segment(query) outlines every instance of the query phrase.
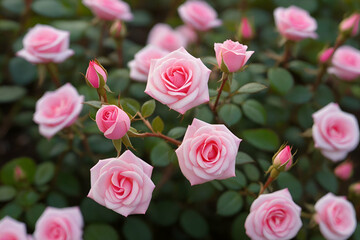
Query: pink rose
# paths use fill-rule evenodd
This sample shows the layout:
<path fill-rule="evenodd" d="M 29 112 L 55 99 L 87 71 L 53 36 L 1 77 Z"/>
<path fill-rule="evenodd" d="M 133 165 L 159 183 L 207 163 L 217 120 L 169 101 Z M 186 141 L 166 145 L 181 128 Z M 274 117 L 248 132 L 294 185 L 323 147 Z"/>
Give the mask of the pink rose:
<path fill-rule="evenodd" d="M 153 27 L 149 33 L 147 42 L 148 44 L 157 46 L 162 49 L 168 51 L 173 51 L 181 47 L 186 47 L 187 42 L 185 38 L 181 33 L 176 31 L 172 29 L 169 25 L 161 23 L 158 23 Z"/>
<path fill-rule="evenodd" d="M 0 240 L 27 240 L 26 226 L 25 224 L 14 219 L 8 216 L 7 216 L 0 220 Z"/>
<path fill-rule="evenodd" d="M 104 105 L 97 111 L 96 116 L 96 122 L 98 127 L 100 131 L 104 133 L 105 138 L 116 140 L 121 138 L 126 134 L 130 127 L 130 121 L 129 117 L 123 110 L 118 107 L 114 105 Z"/>
<path fill-rule="evenodd" d="M 345 162 L 337 166 L 334 171 L 335 175 L 339 178 L 343 180 L 347 180 L 352 176 L 353 172 L 353 166 L 352 162 L 348 161 Z"/>
<path fill-rule="evenodd" d="M 209 101 L 208 85 L 207 85 L 211 71 L 202 63 L 200 59 L 192 57 L 183 47 L 177 50 L 168 54 L 163 58 L 151 60 L 151 64 L 145 93 L 164 104 L 168 105 L 172 109 L 182 114 L 194 107 Z"/>
<path fill-rule="evenodd" d="M 334 74 L 338 77 L 344 80 L 351 81 L 359 77 L 360 75 L 360 51 L 350 46 L 340 46 L 335 52 L 332 58 L 332 66 L 328 69 L 328 73 L 333 74 Z"/>
<path fill-rule="evenodd" d="M 114 20 L 118 19 L 126 21 L 132 20 L 133 16 L 130 9 L 129 5 L 127 3 L 120 0 L 83 0 L 83 4 L 89 8 L 90 8 L 94 15 L 101 19 L 108 20 Z"/>
<path fill-rule="evenodd" d="M 317 35 L 315 32 L 317 28 L 317 23 L 315 19 L 311 17 L 307 11 L 295 6 L 291 6 L 287 8 L 280 7 L 276 8 L 274 12 L 275 23 L 277 28 L 281 35 L 290 40 L 297 41 L 308 38 L 316 39 Z"/>
<path fill-rule="evenodd" d="M 199 184 L 216 179 L 224 179 L 236 176 L 235 175 L 235 163 L 236 157 L 241 140 L 229 131 L 224 125 L 220 124 L 212 125 L 195 118 L 192 123 L 187 129 L 182 143 L 176 151 L 181 170 L 185 177 L 190 181 L 191 185 Z"/>
<path fill-rule="evenodd" d="M 285 167 L 283 171 L 286 171 L 290 169 L 293 163 L 293 157 L 291 152 L 291 148 L 287 145 L 281 151 L 276 154 L 273 161 L 273 165 L 277 168 L 281 168 L 281 166 L 285 165 Z"/>
<path fill-rule="evenodd" d="M 334 50 L 334 48 L 329 48 L 327 49 L 326 49 L 320 53 L 319 58 L 319 62 L 322 63 L 326 63 L 330 58 L 333 54 Z"/>
<path fill-rule="evenodd" d="M 345 32 L 349 31 L 351 36 L 356 36 L 358 32 L 359 29 L 360 15 L 359 13 L 354 13 L 349 17 L 343 20 L 340 24 L 340 31 Z"/>
<path fill-rule="evenodd" d="M 227 72 L 236 72 L 240 70 L 246 63 L 254 52 L 255 51 L 245 51 L 247 50 L 247 46 L 231 40 L 226 40 L 224 43 L 220 44 L 221 43 L 216 43 L 214 44 L 214 48 L 216 55 L 216 57 L 218 64 L 222 71 Z M 226 68 L 222 68 L 222 63 L 223 61 L 226 66 Z"/>
<path fill-rule="evenodd" d="M 344 197 L 338 197 L 332 194 L 333 193 L 329 193 L 319 199 L 315 205 L 316 215 L 315 219 L 319 225 L 321 233 L 326 239 L 331 240 L 341 240 L 348 239 L 352 235 L 356 228 L 357 221 L 356 220 L 355 210 L 352 204 Z"/>
<path fill-rule="evenodd" d="M 135 80 L 137 81 L 146 82 L 148 78 L 149 71 L 150 69 L 151 59 L 156 59 L 161 58 L 168 54 L 168 51 L 163 50 L 160 48 L 156 46 L 152 45 L 148 45 L 135 54 L 134 59 L 128 63 L 128 65 L 130 69 L 130 77 Z"/>
<path fill-rule="evenodd" d="M 31 28 L 25 36 L 23 40 L 23 46 L 24 48 L 17 52 L 16 55 L 23 58 L 32 63 L 36 64 L 53 62 L 58 63 L 62 62 L 66 59 L 74 54 L 73 50 L 69 49 L 69 41 L 70 33 L 67 31 L 59 30 L 50 26 L 38 24 L 35 27 Z"/>
<path fill-rule="evenodd" d="M 196 42 L 198 38 L 197 39 L 197 34 L 195 30 L 191 27 L 187 25 L 181 25 L 176 28 L 175 31 L 179 32 L 183 37 L 185 37 L 187 45 L 188 44 L 194 43 Z"/>
<path fill-rule="evenodd" d="M 294 203 L 288 189 L 284 189 L 268 194 L 262 194 L 253 202 L 250 209 L 250 213 L 247 218 L 245 224 L 246 234 L 252 239 L 271 239 L 282 240 L 291 239 L 296 236 L 302 225 L 301 216 L 301 208 Z"/>
<path fill-rule="evenodd" d="M 40 134 L 47 138 L 51 138 L 53 136 L 59 131 L 66 127 L 72 125 L 76 120 L 82 109 L 82 104 L 84 100 L 84 96 L 78 94 L 75 88 L 69 83 L 68 83 L 63 86 L 52 92 L 47 92 L 37 101 L 35 113 L 33 119 L 39 126 Z"/>
<path fill-rule="evenodd" d="M 199 1 L 196 0 L 192 1 L 187 1 L 183 4 L 179 6 L 178 11 L 179 14 L 184 23 L 192 27 L 197 30 L 202 31 L 206 31 L 212 28 L 220 26 L 222 24 L 221 20 L 217 19 L 217 13 L 209 4 L 204 1 Z"/>
<path fill-rule="evenodd" d="M 74 207 L 64 208 L 60 209 L 52 207 L 47 207 L 38 220 L 37 220 L 34 234 L 34 238 L 37 240 L 82 240 L 83 226 L 83 219 L 79 207 Z"/>
<path fill-rule="evenodd" d="M 104 86 L 107 80 L 107 73 L 105 69 L 97 60 L 93 60 L 89 62 L 89 66 L 88 66 L 85 77 L 88 85 L 94 88 L 99 88 L 100 86 Z"/>
<path fill-rule="evenodd" d="M 247 17 L 243 17 L 242 19 L 241 17 L 240 28 L 240 33 L 241 39 L 252 39 L 254 35 L 253 29 Z"/>
<path fill-rule="evenodd" d="M 339 108 L 338 104 L 333 103 L 329 103 L 329 104 L 316 112 L 312 115 L 314 122 L 312 129 L 312 133 L 316 148 L 319 148 L 323 155 L 331 160 L 335 162 L 342 160 L 346 157 L 348 153 L 356 148 L 359 142 L 359 130 L 358 123 L 354 115 L 344 112 Z"/>
<path fill-rule="evenodd" d="M 144 214 L 148 208 L 152 195 L 153 190 L 155 186 L 151 180 L 151 176 L 153 167 L 136 156 L 131 151 L 127 150 L 119 157 L 100 160 L 91 170 L 91 188 L 88 196 L 100 204 L 126 217 L 130 214 Z"/>

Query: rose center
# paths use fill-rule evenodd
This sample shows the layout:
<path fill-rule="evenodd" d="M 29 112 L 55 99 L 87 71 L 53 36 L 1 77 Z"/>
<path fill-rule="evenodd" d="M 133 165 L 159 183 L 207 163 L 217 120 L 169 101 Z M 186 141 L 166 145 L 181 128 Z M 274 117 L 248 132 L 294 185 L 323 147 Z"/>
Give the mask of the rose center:
<path fill-rule="evenodd" d="M 202 155 L 205 161 L 210 162 L 216 161 L 219 151 L 219 149 L 216 143 L 212 142 L 205 144 L 202 150 Z"/>
<path fill-rule="evenodd" d="M 283 225 L 284 222 L 286 218 L 286 215 L 282 209 L 277 209 L 279 210 L 272 211 L 269 215 L 267 219 L 269 227 L 272 229 L 277 228 Z"/>
<path fill-rule="evenodd" d="M 171 95 L 178 96 L 182 96 L 186 95 L 186 94 L 189 89 L 191 85 L 192 73 L 191 71 L 187 71 L 183 66 L 174 66 L 176 67 L 171 67 L 165 72 L 162 75 L 165 85 L 168 90 L 168 93 Z"/>
<path fill-rule="evenodd" d="M 67 98 L 63 98 L 59 99 L 58 98 L 56 99 L 51 99 L 52 104 L 49 105 L 45 114 L 49 117 L 58 117 L 63 115 L 67 115 L 70 111 L 71 113 L 71 104 L 69 104 L 69 102 Z"/>
<path fill-rule="evenodd" d="M 112 188 L 118 199 L 119 198 L 125 198 L 130 194 L 132 187 L 132 181 L 118 173 L 119 174 L 113 174 L 111 181 L 112 185 Z"/>
<path fill-rule="evenodd" d="M 66 239 L 66 234 L 64 230 L 60 225 L 56 223 L 52 223 L 50 227 L 48 229 L 47 236 L 49 239 L 64 240 Z"/>
<path fill-rule="evenodd" d="M 290 15 L 289 19 L 293 26 L 294 26 L 299 29 L 303 29 L 307 27 L 308 26 L 308 22 L 306 20 L 307 18 L 303 14 L 297 13 L 292 12 Z"/>

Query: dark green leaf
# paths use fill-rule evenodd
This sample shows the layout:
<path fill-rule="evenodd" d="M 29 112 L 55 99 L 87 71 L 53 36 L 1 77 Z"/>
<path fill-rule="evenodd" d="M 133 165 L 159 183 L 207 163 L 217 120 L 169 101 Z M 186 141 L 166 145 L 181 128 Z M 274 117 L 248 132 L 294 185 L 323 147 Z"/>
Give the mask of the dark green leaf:
<path fill-rule="evenodd" d="M 250 181 L 258 181 L 260 177 L 260 173 L 258 169 L 255 165 L 249 164 L 243 166 L 245 174 Z"/>
<path fill-rule="evenodd" d="M 6 103 L 15 101 L 20 99 L 21 98 L 25 95 L 26 91 L 24 88 L 17 86 L 0 86 L 0 103 Z"/>
<path fill-rule="evenodd" d="M 53 18 L 64 17 L 68 16 L 72 14 L 72 12 L 71 8 L 68 8 L 64 6 L 61 2 L 62 1 L 46 0 L 38 0 L 33 3 L 32 6 L 33 11 L 40 15 Z"/>
<path fill-rule="evenodd" d="M 267 88 L 268 87 L 264 85 L 259 83 L 253 82 L 252 83 L 248 83 L 241 87 L 237 92 L 242 93 L 242 94 L 245 93 L 256 93 L 261 91 Z"/>
<path fill-rule="evenodd" d="M 251 129 L 243 131 L 243 133 L 244 139 L 256 147 L 263 150 L 268 151 L 275 151 L 278 149 L 280 140 L 276 133 L 272 130 L 268 129 Z"/>
<path fill-rule="evenodd" d="M 338 188 L 338 183 L 337 179 L 332 171 L 324 164 L 323 168 L 319 171 L 316 174 L 316 179 L 321 186 L 327 191 L 329 191 L 335 194 L 337 194 Z"/>
<path fill-rule="evenodd" d="M 152 239 L 151 231 L 150 230 L 148 226 L 141 220 L 135 217 L 129 217 L 125 222 L 123 226 L 123 232 L 127 240 L 148 240 Z"/>
<path fill-rule="evenodd" d="M 268 76 L 270 83 L 270 87 L 277 93 L 281 95 L 285 95 L 292 88 L 294 84 L 294 80 L 291 74 L 286 70 L 282 68 L 270 68 L 268 72 Z"/>
<path fill-rule="evenodd" d="M 162 119 L 158 116 L 154 118 L 152 122 L 152 127 L 155 132 L 157 132 L 161 133 L 163 131 L 164 127 L 164 123 Z"/>
<path fill-rule="evenodd" d="M 38 219 L 41 215 L 45 209 L 47 207 L 43 204 L 36 204 L 27 210 L 26 213 L 25 218 L 26 216 L 26 222 L 29 227 L 33 229 L 35 228 L 35 225 Z"/>
<path fill-rule="evenodd" d="M 236 164 L 242 164 L 253 163 L 254 161 L 251 156 L 250 156 L 246 153 L 242 152 L 238 152 L 237 156 L 236 157 Z"/>
<path fill-rule="evenodd" d="M 235 171 L 236 175 L 237 176 L 229 178 L 221 181 L 221 183 L 225 185 L 228 189 L 235 190 L 239 190 L 246 186 L 247 182 L 247 181 L 243 173 L 238 170 Z"/>
<path fill-rule="evenodd" d="M 290 102 L 298 104 L 302 104 L 307 102 L 311 99 L 312 95 L 312 93 L 307 87 L 301 86 L 296 86 L 286 95 L 286 99 Z"/>
<path fill-rule="evenodd" d="M 10 185 L 12 185 L 16 183 L 15 172 L 15 168 L 18 167 L 21 169 L 23 177 L 29 182 L 31 183 L 33 181 L 35 173 L 36 167 L 36 166 L 34 162 L 31 158 L 22 157 L 24 158 L 17 158 L 12 160 L 4 165 L 1 170 L 1 179 L 2 183 Z"/>
<path fill-rule="evenodd" d="M 251 99 L 246 101 L 245 101 L 243 105 L 242 106 L 243 111 L 246 117 L 247 117 L 251 120 L 259 124 L 264 125 L 266 122 L 267 117 L 266 112 L 262 104 L 255 100 Z"/>
<path fill-rule="evenodd" d="M 26 85 L 30 83 L 36 79 L 36 73 L 37 71 L 36 66 L 21 58 L 17 57 L 11 59 L 9 64 L 9 68 L 11 75 L 12 78 L 15 83 L 19 85 Z"/>
<path fill-rule="evenodd" d="M 153 148 L 150 154 L 150 159 L 153 166 L 163 167 L 168 165 L 170 163 L 172 155 L 174 154 L 174 150 L 165 142 L 161 141 Z"/>
<path fill-rule="evenodd" d="M 299 201 L 303 195 L 303 189 L 302 185 L 299 181 L 295 176 L 288 172 L 282 172 L 277 179 L 277 182 L 280 189 L 288 188 L 294 201 Z"/>
<path fill-rule="evenodd" d="M 38 194 L 34 191 L 28 190 L 30 191 L 23 191 L 19 193 L 16 197 L 15 202 L 24 207 L 30 207 L 36 203 L 39 199 L 40 198 L 39 194 Z"/>
<path fill-rule="evenodd" d="M 117 152 L 117 156 L 120 156 L 122 145 L 122 140 L 120 139 L 115 139 L 117 140 L 112 140 L 112 142 Z"/>
<path fill-rule="evenodd" d="M 209 227 L 207 223 L 205 218 L 203 218 L 200 214 L 193 210 L 186 210 L 181 214 L 180 219 L 180 224 L 186 233 L 190 235 L 191 237 L 200 239 L 204 239 L 206 235 L 208 235 L 209 231 Z"/>
<path fill-rule="evenodd" d="M 149 209 L 147 213 L 151 218 L 154 222 L 162 226 L 169 226 L 173 224 L 177 221 L 180 212 L 180 208 L 178 204 L 174 201 L 159 201 L 161 202 L 153 203 L 151 204 Z"/>
<path fill-rule="evenodd" d="M 88 105 L 97 109 L 101 108 L 102 104 L 100 101 L 88 101 L 84 102 L 84 104 Z"/>
<path fill-rule="evenodd" d="M 53 163 L 51 162 L 47 162 L 43 163 L 38 166 L 36 171 L 34 180 L 35 184 L 40 185 L 46 184 L 47 183 L 53 178 L 55 171 L 55 167 Z"/>
<path fill-rule="evenodd" d="M 19 218 L 23 210 L 22 211 L 22 207 L 15 202 L 11 202 L 9 203 L 3 207 L 2 208 L 0 211 L 0 219 L 6 216 L 9 216 L 15 219 Z"/>
<path fill-rule="evenodd" d="M 242 114 L 240 109 L 237 105 L 233 104 L 225 104 L 220 108 L 218 113 L 221 119 L 229 126 L 236 124 L 241 118 Z"/>
<path fill-rule="evenodd" d="M 84 231 L 84 240 L 119 240 L 119 237 L 116 230 L 110 225 L 104 224 L 99 224 L 101 223 L 97 224 L 92 224 L 87 226 Z"/>
<path fill-rule="evenodd" d="M 146 118 L 152 115 L 155 109 L 156 105 L 155 100 L 151 99 L 153 100 L 150 100 L 144 103 L 141 108 L 141 113 L 144 118 Z"/>
<path fill-rule="evenodd" d="M 176 127 L 172 129 L 171 129 L 168 133 L 167 135 L 172 138 L 177 139 L 183 137 L 186 131 L 186 128 L 184 127 Z"/>
<path fill-rule="evenodd" d="M 16 193 L 16 189 L 14 187 L 10 186 L 3 185 L 5 186 L 0 186 L 0 202 L 3 202 L 8 201 L 14 198 Z"/>
<path fill-rule="evenodd" d="M 120 103 L 123 109 L 126 113 L 128 113 L 133 116 L 139 111 L 140 107 L 140 103 L 134 99 L 130 98 L 121 98 L 120 101 Z"/>
<path fill-rule="evenodd" d="M 238 192 L 232 191 L 227 191 L 221 195 L 217 202 L 217 213 L 220 215 L 225 216 L 229 216 L 233 215 L 238 212 L 242 208 L 243 204 L 243 200 L 241 196 Z"/>

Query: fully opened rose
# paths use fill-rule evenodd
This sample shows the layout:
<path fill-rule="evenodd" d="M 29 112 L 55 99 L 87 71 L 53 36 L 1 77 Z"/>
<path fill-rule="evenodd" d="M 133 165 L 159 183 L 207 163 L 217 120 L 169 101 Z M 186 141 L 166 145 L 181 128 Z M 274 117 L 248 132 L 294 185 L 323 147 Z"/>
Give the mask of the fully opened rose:
<path fill-rule="evenodd" d="M 150 96 L 178 112 L 183 114 L 190 109 L 201 104 L 209 101 L 208 85 L 209 76 L 211 72 L 202 62 L 201 60 L 192 56 L 183 48 L 179 48 L 179 49 L 166 55 L 165 57 L 151 60 L 151 64 L 147 84 L 145 91 Z"/>
<path fill-rule="evenodd" d="M 0 240 L 27 240 L 26 228 L 25 224 L 13 219 L 10 217 L 6 216 L 0 220 Z"/>
<path fill-rule="evenodd" d="M 93 14 L 99 18 L 101 19 L 108 20 L 115 20 L 117 19 L 127 21 L 132 20 L 133 16 L 130 9 L 129 5 L 125 2 L 120 0 L 83 0 L 83 4 L 92 10 Z"/>
<path fill-rule="evenodd" d="M 187 43 L 187 41 L 186 36 L 185 36 L 180 32 L 173 29 L 168 25 L 167 24 L 159 23 L 154 26 L 149 33 L 147 43 L 151 45 L 154 45 L 166 51 L 172 51 L 176 50 L 181 47 L 186 47 Z"/>
<path fill-rule="evenodd" d="M 332 64 L 330 68 L 328 68 L 328 73 L 333 74 L 342 79 L 347 81 L 351 81 L 359 77 L 360 77 L 360 51 L 350 46 L 340 46 L 335 52 L 332 58 L 331 64 L 332 62 Z"/>
<path fill-rule="evenodd" d="M 114 105 L 104 105 L 97 111 L 96 116 L 96 122 L 98 127 L 101 132 L 103 132 L 105 137 L 109 139 L 115 140 L 121 138 L 126 134 L 130 127 L 130 121 L 129 117 L 123 110 L 118 107 Z"/>
<path fill-rule="evenodd" d="M 191 185 L 199 184 L 216 179 L 224 179 L 236 176 L 235 175 L 235 164 L 236 156 L 238 151 L 239 145 L 242 140 L 235 136 L 231 131 L 221 124 L 212 125 L 195 118 L 192 123 L 188 128 L 186 132 L 182 143 L 176 152 L 181 170 L 185 177 L 190 181 Z"/>
<path fill-rule="evenodd" d="M 134 155 L 131 151 L 127 150 L 118 158 L 112 158 L 101 160 L 91 169 L 91 188 L 88 196 L 100 204 L 126 217 L 130 214 L 144 214 L 148 208 L 152 195 L 153 190 L 155 186 L 151 180 L 151 176 L 153 167 Z"/>

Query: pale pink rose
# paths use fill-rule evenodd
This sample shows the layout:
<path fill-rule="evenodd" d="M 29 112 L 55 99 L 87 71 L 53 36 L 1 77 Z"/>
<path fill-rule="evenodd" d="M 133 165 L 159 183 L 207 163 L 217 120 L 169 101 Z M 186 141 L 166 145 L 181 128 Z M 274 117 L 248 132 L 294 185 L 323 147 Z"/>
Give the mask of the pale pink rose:
<path fill-rule="evenodd" d="M 246 63 L 254 52 L 255 51 L 246 51 L 248 47 L 247 46 L 231 40 L 227 40 L 223 43 L 216 43 L 214 44 L 214 48 L 216 55 L 216 57 L 218 64 L 222 71 L 227 72 L 236 72 L 240 70 Z M 223 61 L 226 66 L 226 68 L 222 69 L 222 63 Z"/>
<path fill-rule="evenodd" d="M 77 119 L 82 109 L 84 98 L 84 96 L 78 94 L 77 90 L 69 83 L 68 83 L 54 91 L 47 92 L 37 101 L 36 106 L 35 113 L 33 119 L 39 126 L 40 134 L 47 138 L 51 138 L 53 136 L 59 131 L 66 127 L 72 125 Z"/>
<path fill-rule="evenodd" d="M 360 51 L 350 46 L 340 46 L 335 52 L 332 58 L 332 66 L 328 69 L 328 73 L 333 74 L 342 79 L 347 81 L 351 81 L 359 77 L 360 75 Z"/>
<path fill-rule="evenodd" d="M 129 117 L 123 110 L 118 107 L 114 105 L 102 105 L 102 107 L 97 111 L 96 116 L 96 122 L 98 127 L 100 131 L 104 133 L 105 138 L 116 140 L 121 138 L 126 134 L 130 127 L 130 121 Z"/>
<path fill-rule="evenodd" d="M 152 59 L 156 59 L 161 58 L 168 54 L 168 51 L 162 49 L 156 46 L 152 45 L 148 45 L 135 54 L 134 59 L 128 63 L 129 69 L 130 67 L 130 77 L 136 81 L 145 82 L 147 81 L 150 68 L 151 60 Z"/>
<path fill-rule="evenodd" d="M 187 1 L 183 4 L 179 6 L 178 11 L 179 14 L 184 23 L 199 31 L 206 31 L 219 26 L 222 24 L 222 21 L 217 18 L 217 13 L 207 2 L 194 0 L 195 1 Z"/>
<path fill-rule="evenodd" d="M 316 112 L 312 115 L 314 122 L 312 129 L 312 133 L 316 148 L 320 149 L 323 155 L 329 159 L 335 162 L 342 160 L 347 156 L 348 152 L 350 152 L 356 148 L 359 142 L 359 129 L 357 120 L 354 115 L 344 112 L 339 108 L 338 104 L 333 103 L 329 103 L 329 104 Z"/>
<path fill-rule="evenodd" d="M 39 240 L 82 240 L 83 229 L 83 220 L 81 212 L 79 207 L 59 208 L 47 207 L 40 217 L 36 223 L 34 235 L 34 239 Z"/>
<path fill-rule="evenodd" d="M 23 49 L 17 52 L 16 55 L 23 58 L 32 63 L 36 64 L 53 62 L 58 63 L 62 62 L 66 59 L 74 54 L 73 50 L 69 49 L 69 41 L 70 33 L 67 31 L 59 30 L 50 26 L 38 24 L 36 26 L 30 29 L 23 39 Z"/>
<path fill-rule="evenodd" d="M 187 41 L 185 37 L 179 32 L 172 29 L 169 25 L 161 23 L 158 23 L 151 29 L 149 33 L 147 42 L 148 44 L 157 46 L 162 49 L 168 51 L 173 51 L 181 47 L 186 47 L 187 43 Z"/>
<path fill-rule="evenodd" d="M 226 126 L 219 124 L 212 125 L 195 118 L 192 123 L 187 129 L 182 143 L 176 151 L 180 167 L 182 172 L 192 185 L 200 184 L 206 182 L 216 179 L 224 179 L 236 176 L 235 175 L 235 163 L 239 145 L 242 140 L 235 136 Z"/>
<path fill-rule="evenodd" d="M 353 166 L 352 162 L 348 161 L 345 162 L 337 166 L 334 171 L 335 175 L 339 178 L 343 180 L 347 180 L 352 176 L 353 172 Z"/>
<path fill-rule="evenodd" d="M 326 239 L 331 240 L 343 240 L 348 239 L 352 235 L 356 228 L 357 221 L 356 220 L 355 210 L 352 204 L 344 197 L 340 197 L 336 196 L 331 193 L 328 193 L 317 201 L 315 205 L 316 214 L 315 219 L 319 225 L 321 233 Z"/>
<path fill-rule="evenodd" d="M 242 39 L 249 39 L 253 38 L 254 34 L 253 29 L 250 23 L 250 22 L 247 17 L 243 17 L 242 19 L 241 17 L 240 28 L 240 34 Z"/>
<path fill-rule="evenodd" d="M 175 31 L 179 32 L 183 37 L 185 37 L 187 44 L 195 43 L 196 42 L 198 38 L 197 39 L 197 34 L 195 30 L 191 27 L 187 25 L 182 25 L 175 28 Z"/>
<path fill-rule="evenodd" d="M 293 163 L 293 159 L 291 151 L 291 149 L 288 145 L 282 149 L 275 157 L 273 161 L 273 165 L 278 168 L 286 164 L 284 170 L 285 171 L 289 170 L 291 167 Z"/>
<path fill-rule="evenodd" d="M 295 6 L 291 6 L 287 8 L 280 7 L 276 8 L 274 12 L 275 23 L 277 28 L 281 35 L 290 40 L 297 41 L 308 38 L 316 39 L 318 36 L 315 32 L 317 28 L 317 23 L 315 19 L 311 17 L 307 11 Z"/>
<path fill-rule="evenodd" d="M 201 104 L 209 101 L 208 82 L 211 71 L 205 66 L 199 58 L 195 58 L 187 52 L 183 47 L 171 53 L 162 58 L 151 60 L 151 64 L 147 84 L 145 91 L 150 96 L 180 113 L 183 114 L 190 109 Z"/>
<path fill-rule="evenodd" d="M 360 14 L 358 13 L 354 13 L 349 17 L 343 20 L 340 24 L 340 31 L 344 32 L 349 31 L 351 32 L 351 36 L 356 36 L 359 30 Z"/>
<path fill-rule="evenodd" d="M 151 179 L 153 167 L 136 156 L 131 151 L 127 150 L 119 157 L 100 160 L 91 170 L 91 188 L 88 196 L 100 204 L 126 217 L 130 214 L 144 214 L 148 208 L 152 195 L 153 190 L 155 186 Z"/>
<path fill-rule="evenodd" d="M 132 20 L 133 16 L 130 9 L 129 5 L 125 2 L 120 0 L 83 0 L 83 4 L 89 8 L 90 8 L 94 15 L 101 19 L 108 20 L 114 20 L 118 19 L 126 21 Z"/>
<path fill-rule="evenodd" d="M 7 216 L 0 220 L 0 240 L 27 240 L 26 226 L 25 224 L 14 219 L 8 216 Z"/>
<path fill-rule="evenodd" d="M 319 61 L 322 63 L 326 63 L 330 58 L 333 54 L 334 50 L 334 48 L 329 48 L 327 49 L 326 49 L 320 53 L 319 57 Z"/>
<path fill-rule="evenodd" d="M 281 240 L 293 239 L 296 235 L 302 226 L 301 216 L 301 208 L 293 202 L 292 198 L 287 188 L 268 194 L 262 194 L 251 204 L 250 213 L 246 219 L 245 224 L 246 233 L 251 239 L 274 240 L 272 239 Z"/>
<path fill-rule="evenodd" d="M 94 88 L 99 88 L 101 85 L 101 80 L 103 80 L 103 84 L 104 86 L 107 80 L 107 73 L 106 71 L 101 64 L 97 61 L 92 60 L 92 61 L 89 62 L 89 65 L 87 69 L 85 77 L 88 84 L 90 86 Z"/>

